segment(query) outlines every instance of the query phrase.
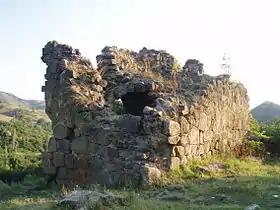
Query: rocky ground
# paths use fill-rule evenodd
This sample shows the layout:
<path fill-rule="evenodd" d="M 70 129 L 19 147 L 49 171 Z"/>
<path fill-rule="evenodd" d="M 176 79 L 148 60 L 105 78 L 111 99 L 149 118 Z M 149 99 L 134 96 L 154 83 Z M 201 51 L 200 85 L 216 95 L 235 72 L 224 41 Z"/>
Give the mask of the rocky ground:
<path fill-rule="evenodd" d="M 86 205 L 91 209 L 129 209 L 133 210 L 160 209 L 243 209 L 280 209 L 279 194 L 280 196 L 280 168 L 278 160 L 262 161 L 254 159 L 225 159 L 217 158 L 215 159 L 189 163 L 183 169 L 171 172 L 164 180 L 161 180 L 160 184 L 146 189 L 130 189 L 108 190 L 95 186 L 90 188 L 91 192 L 88 197 L 84 197 Z M 42 185 L 40 178 L 34 181 L 34 177 L 27 177 L 23 183 L 10 186 L 1 183 L 1 200 L 0 209 L 69 209 L 69 207 L 65 207 L 66 201 L 62 202 L 65 195 L 73 195 L 73 191 L 69 191 L 66 189 L 53 189 L 41 190 L 37 187 Z M 59 201 L 61 202 L 61 206 L 58 206 Z M 87 191 L 82 191 L 83 193 L 87 193 Z M 79 209 L 83 209 L 80 205 Z"/>

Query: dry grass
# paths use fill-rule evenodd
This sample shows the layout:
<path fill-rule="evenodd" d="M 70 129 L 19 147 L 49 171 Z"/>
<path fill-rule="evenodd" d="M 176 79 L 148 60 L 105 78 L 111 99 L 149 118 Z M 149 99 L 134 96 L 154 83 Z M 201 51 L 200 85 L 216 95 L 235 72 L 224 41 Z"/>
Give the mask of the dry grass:
<path fill-rule="evenodd" d="M 68 65 L 68 69 L 72 71 L 74 79 L 75 80 L 71 80 L 71 85 L 67 88 L 63 94 L 68 97 L 67 98 L 66 104 L 72 104 L 77 108 L 86 107 L 93 103 L 94 102 L 95 102 L 100 98 L 96 98 L 97 94 L 96 95 L 93 91 L 93 83 L 99 75 L 98 76 L 99 73 L 94 69 L 81 64 L 79 64 L 75 62 L 69 62 Z"/>
<path fill-rule="evenodd" d="M 137 61 L 131 56 L 129 51 L 123 50 L 118 53 L 116 57 L 116 63 L 123 69 L 135 75 L 135 76 L 142 77 L 150 79 L 157 81 L 163 85 L 166 89 L 168 89 L 172 90 L 180 88 L 180 81 L 179 77 L 175 75 L 172 79 L 168 79 L 163 77 L 161 74 L 156 72 L 155 70 L 155 66 L 152 66 L 152 61 L 149 59 L 145 58 L 141 61 Z"/>
<path fill-rule="evenodd" d="M 92 103 L 92 99 L 90 96 L 90 91 L 89 87 L 83 84 L 76 84 L 72 85 L 63 93 L 68 96 L 66 104 L 70 103 L 73 104 L 78 107 L 87 105 L 91 103 Z"/>
<path fill-rule="evenodd" d="M 12 118 L 13 117 L 9 117 L 5 115 L 1 114 L 0 115 L 0 122 L 7 122 L 11 120 Z"/>

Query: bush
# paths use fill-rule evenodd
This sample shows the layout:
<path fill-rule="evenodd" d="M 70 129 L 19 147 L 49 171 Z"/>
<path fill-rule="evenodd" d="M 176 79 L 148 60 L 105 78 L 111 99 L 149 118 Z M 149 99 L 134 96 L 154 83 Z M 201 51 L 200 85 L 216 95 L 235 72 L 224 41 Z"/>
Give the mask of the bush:
<path fill-rule="evenodd" d="M 276 118 L 275 120 L 264 122 L 260 124 L 259 124 L 257 120 L 250 116 L 250 131 L 248 135 L 248 142 L 247 140 L 244 146 L 243 151 L 245 155 L 262 155 L 260 156 L 268 155 L 279 156 L 280 152 L 280 117 Z"/>
<path fill-rule="evenodd" d="M 280 117 L 279 117 L 274 120 L 265 122 L 260 125 L 260 129 L 264 134 L 265 135 L 269 137 L 263 141 L 265 145 L 265 146 L 270 153 L 275 156 L 279 156 L 280 152 Z"/>
<path fill-rule="evenodd" d="M 245 143 L 242 153 L 245 156 L 251 156 L 264 157 L 266 154 L 266 149 L 264 143 L 260 141 L 251 140 L 247 140 Z"/>
<path fill-rule="evenodd" d="M 23 182 L 26 177 L 26 176 L 30 175 L 43 178 L 43 174 L 42 170 L 40 166 L 41 160 L 41 154 L 39 153 L 26 153 L 28 154 L 20 153 L 9 153 L 11 154 L 4 155 L 0 155 L 0 162 L 1 166 L 0 171 L 0 180 L 6 183 L 10 184 L 13 182 Z"/>
<path fill-rule="evenodd" d="M 121 115 L 125 113 L 125 109 L 124 109 L 122 101 L 120 99 L 118 100 L 113 101 L 112 106 L 113 111 L 116 113 L 116 114 Z"/>
<path fill-rule="evenodd" d="M 172 74 L 177 74 L 175 73 L 181 72 L 181 67 L 177 60 L 175 59 L 172 66 Z"/>
<path fill-rule="evenodd" d="M 266 150 L 265 145 L 263 142 L 263 140 L 268 138 L 260 128 L 260 126 L 257 120 L 252 117 L 252 115 L 249 116 L 250 120 L 250 129 L 247 136 L 247 141 L 246 139 L 245 143 L 241 149 L 241 155 L 244 156 L 251 156 L 264 157 L 266 154 Z"/>
<path fill-rule="evenodd" d="M 11 153 L 7 154 L 1 154 L 0 157 L 0 164 L 2 169 L 6 170 L 21 171 L 27 168 L 36 168 L 40 167 L 41 159 L 41 153 Z"/>

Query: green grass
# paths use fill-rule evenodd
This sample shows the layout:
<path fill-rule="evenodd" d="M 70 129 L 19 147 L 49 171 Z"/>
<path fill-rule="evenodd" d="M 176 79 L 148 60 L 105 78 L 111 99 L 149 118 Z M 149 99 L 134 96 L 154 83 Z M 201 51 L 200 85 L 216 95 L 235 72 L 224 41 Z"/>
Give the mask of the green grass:
<path fill-rule="evenodd" d="M 257 204 L 263 209 L 280 209 L 280 161 L 276 160 L 263 162 L 255 159 L 237 159 L 233 158 L 229 159 L 218 158 L 201 161 L 194 161 L 189 163 L 182 169 L 173 171 L 168 174 L 164 180 L 162 180 L 160 185 L 150 187 L 146 189 L 134 189 L 110 190 L 110 192 L 126 196 L 129 195 L 133 197 L 131 204 L 127 206 L 119 206 L 115 205 L 110 209 L 123 210 L 146 210 L 159 209 L 157 210 L 184 209 L 225 209 L 240 210 L 252 204 Z M 0 201 L 1 199 L 0 209 L 59 209 L 55 205 L 55 199 L 61 195 L 60 190 L 34 191 L 26 191 L 24 184 L 18 185 L 14 185 L 11 190 L 0 189 Z M 206 166 L 213 162 L 223 164 L 224 168 L 217 171 L 213 171 L 202 173 L 197 167 Z"/>

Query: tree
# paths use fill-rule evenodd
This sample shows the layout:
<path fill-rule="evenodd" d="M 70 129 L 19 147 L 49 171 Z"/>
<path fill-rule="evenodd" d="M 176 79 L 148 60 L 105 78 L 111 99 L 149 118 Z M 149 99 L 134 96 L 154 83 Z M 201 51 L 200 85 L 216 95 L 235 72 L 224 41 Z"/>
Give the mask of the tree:
<path fill-rule="evenodd" d="M 15 151 L 16 153 L 17 148 L 18 144 L 17 146 L 17 140 L 16 129 L 14 129 L 12 139 L 12 151 Z"/>

